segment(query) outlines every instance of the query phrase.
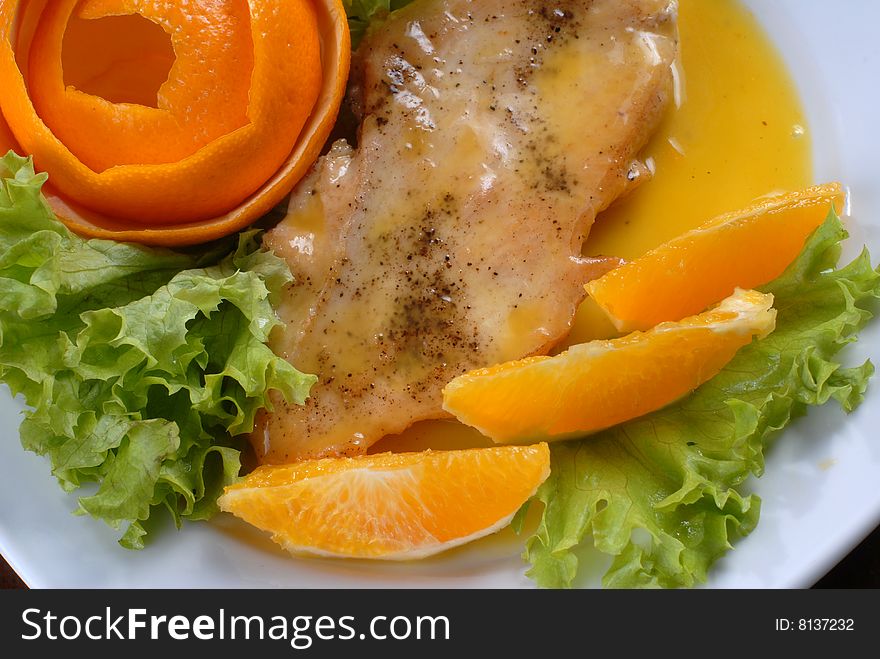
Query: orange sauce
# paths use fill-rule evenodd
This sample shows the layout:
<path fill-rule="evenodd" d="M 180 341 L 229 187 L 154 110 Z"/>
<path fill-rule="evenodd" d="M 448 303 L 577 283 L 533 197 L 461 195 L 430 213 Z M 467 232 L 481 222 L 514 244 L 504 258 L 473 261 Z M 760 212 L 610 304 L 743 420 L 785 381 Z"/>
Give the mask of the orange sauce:
<path fill-rule="evenodd" d="M 811 140 L 803 109 L 796 89 L 778 52 L 755 18 L 738 0 L 680 0 L 679 15 L 681 50 L 676 100 L 642 155 L 655 172 L 653 178 L 598 217 L 585 247 L 585 255 L 607 254 L 630 259 L 722 213 L 745 206 L 755 198 L 774 192 L 801 189 L 812 182 Z M 400 435 L 383 439 L 370 452 L 460 448 L 491 445 L 476 431 L 452 421 L 421 422 Z M 588 298 L 580 308 L 565 346 L 615 334 L 614 329 Z"/>

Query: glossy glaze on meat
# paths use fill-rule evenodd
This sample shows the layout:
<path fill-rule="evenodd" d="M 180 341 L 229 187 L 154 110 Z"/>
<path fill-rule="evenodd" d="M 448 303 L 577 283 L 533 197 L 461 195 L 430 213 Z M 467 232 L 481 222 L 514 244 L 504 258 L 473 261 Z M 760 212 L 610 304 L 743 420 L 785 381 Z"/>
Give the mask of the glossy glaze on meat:
<path fill-rule="evenodd" d="M 262 417 L 252 440 L 262 461 L 276 463 L 321 456 L 362 453 L 383 435 L 400 432 L 416 421 L 443 416 L 441 389 L 450 379 L 468 370 L 544 352 L 565 336 L 584 293 L 583 284 L 608 265 L 581 257 L 581 248 L 596 214 L 621 195 L 635 171 L 633 162 L 659 120 L 670 93 L 671 68 L 677 49 L 674 0 L 571 0 L 548 3 L 536 0 L 418 0 L 374 31 L 355 55 L 354 71 L 361 122 L 357 149 L 338 142 L 294 192 L 288 217 L 266 237 L 266 245 L 288 260 L 297 280 L 279 311 L 287 327 L 273 336 L 273 348 L 302 370 L 320 376 L 305 407 L 276 402 L 276 412 Z"/>

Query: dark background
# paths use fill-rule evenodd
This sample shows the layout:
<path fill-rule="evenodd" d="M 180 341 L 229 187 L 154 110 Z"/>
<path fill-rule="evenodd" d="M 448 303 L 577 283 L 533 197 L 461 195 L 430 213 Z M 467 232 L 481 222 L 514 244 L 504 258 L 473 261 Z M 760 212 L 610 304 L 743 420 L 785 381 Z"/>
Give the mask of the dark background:
<path fill-rule="evenodd" d="M 880 588 L 880 528 L 878 528 L 830 572 L 815 585 L 816 588 Z M 0 556 L 0 588 L 6 589 L 25 588 L 24 584 Z"/>

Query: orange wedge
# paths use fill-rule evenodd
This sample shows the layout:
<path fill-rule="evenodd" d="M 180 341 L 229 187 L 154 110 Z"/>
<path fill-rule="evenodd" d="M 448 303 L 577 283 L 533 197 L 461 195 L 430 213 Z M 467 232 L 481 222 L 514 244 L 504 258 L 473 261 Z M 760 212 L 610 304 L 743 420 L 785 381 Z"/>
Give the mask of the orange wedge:
<path fill-rule="evenodd" d="M 664 323 L 645 333 L 637 332 L 618 339 L 595 341 L 575 346 L 554 357 L 535 357 L 470 372 L 451 381 L 444 389 L 444 409 L 500 444 L 565 439 L 601 430 L 656 410 L 688 394 L 719 372 L 733 357 L 739 348 L 751 342 L 754 336 L 762 337 L 774 330 L 776 313 L 772 308 L 773 296 L 753 291 L 738 290 L 713 310 L 673 323 Z"/>
<path fill-rule="evenodd" d="M 500 447 L 450 451 L 370 455 L 351 458 L 324 459 L 279 466 L 261 466 L 236 485 L 229 486 L 218 501 L 220 508 L 271 534 L 274 540 L 292 552 L 323 556 L 399 560 L 423 558 L 503 529 L 549 474 L 550 460 L 547 444 L 525 447 Z"/>
<path fill-rule="evenodd" d="M 845 200 L 845 192 L 840 183 L 830 183 L 801 191 L 762 199 L 746 209 L 723 215 L 662 245 L 643 256 L 587 284 L 587 291 L 621 332 L 649 329 L 661 322 L 677 320 L 700 312 L 728 296 L 737 288 L 756 288 L 777 278 L 800 252 L 806 239 L 825 219 L 833 204 L 840 213 Z"/>
<path fill-rule="evenodd" d="M 345 90 L 351 53 L 347 23 L 341 0 L 232 0 L 222 3 L 146 3 L 133 0 L 67 0 L 27 2 L 0 0 L 0 108 L 21 150 L 34 156 L 36 166 L 51 175 L 46 197 L 59 217 L 75 230 L 89 236 L 167 245 L 197 244 L 231 233 L 253 222 L 280 202 L 316 159 L 333 126 Z M 148 20 L 166 32 L 171 52 L 142 28 Z M 102 20 L 116 21 L 101 43 L 88 42 Z M 155 108 L 143 103 L 168 65 L 167 79 L 155 93 Z M 127 52 L 139 58 L 134 64 L 123 59 Z"/>

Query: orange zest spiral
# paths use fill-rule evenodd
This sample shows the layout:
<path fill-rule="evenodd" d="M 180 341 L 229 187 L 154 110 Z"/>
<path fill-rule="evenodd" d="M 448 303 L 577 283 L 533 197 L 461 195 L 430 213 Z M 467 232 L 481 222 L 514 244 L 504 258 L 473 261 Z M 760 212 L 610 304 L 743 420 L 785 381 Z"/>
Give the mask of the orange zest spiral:
<path fill-rule="evenodd" d="M 15 149 L 34 156 L 35 166 L 51 175 L 46 197 L 59 217 L 77 232 L 90 236 L 168 245 L 194 244 L 231 233 L 249 224 L 280 202 L 316 159 L 333 126 L 344 93 L 351 53 L 345 14 L 339 0 L 191 0 L 185 4 L 153 0 L 0 0 L 0 108 L 8 126 L 0 125 L 0 150 Z"/>

